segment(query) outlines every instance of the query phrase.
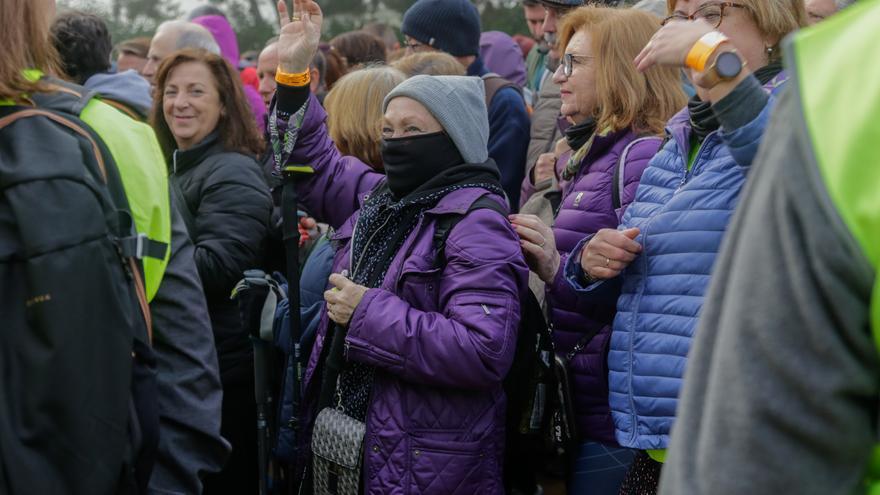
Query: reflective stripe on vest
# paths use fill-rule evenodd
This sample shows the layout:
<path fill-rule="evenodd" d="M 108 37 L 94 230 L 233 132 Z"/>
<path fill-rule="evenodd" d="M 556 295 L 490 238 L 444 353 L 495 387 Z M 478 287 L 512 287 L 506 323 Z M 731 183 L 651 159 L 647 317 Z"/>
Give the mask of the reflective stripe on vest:
<path fill-rule="evenodd" d="M 152 128 L 125 115 L 114 108 L 94 98 L 81 113 L 80 118 L 94 130 L 102 139 L 117 165 L 137 232 L 146 235 L 149 239 L 171 245 L 171 216 L 166 164 Z M 163 260 L 147 257 L 142 258 L 144 271 L 147 300 L 152 301 L 162 280 L 170 255 L 170 248 Z"/>
<path fill-rule="evenodd" d="M 873 57 L 880 42 L 880 0 L 864 0 L 812 28 L 804 30 L 794 38 L 790 55 L 796 72 L 802 107 L 817 163 L 830 196 L 842 218 L 875 270 L 875 282 L 871 303 L 871 324 L 875 342 L 880 351 L 880 277 L 876 277 L 880 267 L 880 64 L 874 63 Z M 865 489 L 869 495 L 880 495 L 880 443 L 869 462 Z"/>

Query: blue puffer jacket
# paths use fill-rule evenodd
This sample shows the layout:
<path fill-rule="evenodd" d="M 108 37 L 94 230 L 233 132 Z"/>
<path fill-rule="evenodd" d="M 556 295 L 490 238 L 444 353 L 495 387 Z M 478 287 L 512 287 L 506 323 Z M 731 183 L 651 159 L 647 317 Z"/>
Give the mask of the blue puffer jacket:
<path fill-rule="evenodd" d="M 645 450 L 667 448 L 688 354 L 715 260 L 728 224 L 732 217 L 751 162 L 756 154 L 774 102 L 773 95 L 782 87 L 783 74 L 764 87 L 772 92 L 770 101 L 756 118 L 746 125 L 731 132 L 722 129 L 712 133 L 705 139 L 689 172 L 686 166 L 690 148 L 691 127 L 687 108 L 673 117 L 667 125 L 668 140 L 651 162 L 644 173 L 634 201 L 624 215 L 620 229 L 637 227 L 642 231 L 636 241 L 643 245 L 643 252 L 617 279 L 583 287 L 576 255 L 566 267 L 567 278 L 585 297 L 604 298 L 619 296 L 608 358 L 610 401 L 617 439 L 621 446 Z M 574 252 L 580 252 L 587 238 Z"/>

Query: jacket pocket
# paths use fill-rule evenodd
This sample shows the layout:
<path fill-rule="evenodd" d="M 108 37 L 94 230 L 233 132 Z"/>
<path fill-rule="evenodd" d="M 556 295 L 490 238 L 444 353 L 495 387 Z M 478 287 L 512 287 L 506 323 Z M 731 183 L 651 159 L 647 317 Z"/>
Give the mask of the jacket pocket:
<path fill-rule="evenodd" d="M 470 328 L 476 328 L 485 337 L 479 341 L 487 353 L 493 357 L 498 357 L 508 350 L 512 341 L 517 337 L 510 327 L 512 298 L 501 294 L 479 291 L 472 291 L 457 295 L 452 300 L 451 317 Z"/>
<path fill-rule="evenodd" d="M 410 256 L 404 263 L 397 281 L 397 294 L 403 299 L 409 302 L 421 310 L 431 312 L 439 312 L 438 303 L 439 283 L 442 272 L 442 268 L 434 265 L 434 260 L 428 257 Z"/>
<path fill-rule="evenodd" d="M 486 441 L 469 442 L 412 437 L 409 452 L 409 461 L 411 475 L 409 493 L 424 495 L 462 495 L 485 494 L 487 487 L 496 486 L 501 476 L 490 443 Z"/>

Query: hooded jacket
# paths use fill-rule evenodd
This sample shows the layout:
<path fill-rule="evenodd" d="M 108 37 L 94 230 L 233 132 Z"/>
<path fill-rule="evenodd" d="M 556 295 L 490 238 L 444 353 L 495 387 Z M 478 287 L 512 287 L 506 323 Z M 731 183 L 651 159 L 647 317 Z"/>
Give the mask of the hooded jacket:
<path fill-rule="evenodd" d="M 152 100 L 149 83 L 134 70 L 129 70 L 119 73 L 104 73 L 96 74 L 86 80 L 83 86 L 89 90 L 98 93 L 103 99 L 107 99 L 124 104 L 137 113 L 144 119 L 148 117 L 152 108 Z"/>
<path fill-rule="evenodd" d="M 449 192 L 420 219 L 397 252 L 380 287 L 368 290 L 353 314 L 346 339 L 348 360 L 369 364 L 377 369 L 367 414 L 363 478 L 364 493 L 500 494 L 504 491 L 501 474 L 506 400 L 501 382 L 512 364 L 519 313 L 519 297 L 527 287 L 527 271 L 516 235 L 506 218 L 493 211 L 482 209 L 467 213 L 471 204 L 489 191 L 474 186 Z M 287 164 L 311 164 L 315 173 L 299 185 L 300 200 L 318 218 L 338 229 L 332 239 L 339 247 L 332 266 L 335 274 L 350 267 L 350 244 L 361 204 L 369 193 L 383 181 L 383 176 L 353 157 L 342 157 L 328 136 L 324 122 L 327 115 L 312 95 L 298 131 L 296 146 Z M 329 319 L 323 314 L 304 380 L 305 407 L 300 452 L 307 460 L 319 383 L 321 356 Z M 450 214 L 465 215 L 448 236 L 444 255 L 446 263 L 438 267 L 433 238 L 437 218 Z"/>
<path fill-rule="evenodd" d="M 514 39 L 505 33 L 498 31 L 483 32 L 480 38 L 480 56 L 488 70 L 522 87 L 526 85 L 526 71 L 521 49 Z"/>

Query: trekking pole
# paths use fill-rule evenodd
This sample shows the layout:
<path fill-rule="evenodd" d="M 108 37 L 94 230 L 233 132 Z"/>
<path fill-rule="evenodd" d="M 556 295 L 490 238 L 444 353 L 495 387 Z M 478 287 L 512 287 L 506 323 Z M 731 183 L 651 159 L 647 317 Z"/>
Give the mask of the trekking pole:
<path fill-rule="evenodd" d="M 284 297 L 277 283 L 265 274 L 262 270 L 255 269 L 245 271 L 243 280 L 239 282 L 233 291 L 232 298 L 238 300 L 240 315 L 243 327 L 248 332 L 253 346 L 254 358 L 254 377 L 257 420 L 257 438 L 259 481 L 259 495 L 268 495 L 269 453 L 269 424 L 268 409 L 273 402 L 269 384 L 270 377 L 274 373 L 272 356 L 273 348 L 273 332 L 272 317 L 279 301 Z"/>
<path fill-rule="evenodd" d="M 313 173 L 313 168 L 306 166 L 285 166 L 282 171 L 282 197 L 281 201 L 282 213 L 282 237 L 285 253 L 287 271 L 286 275 L 288 286 L 289 317 L 290 327 L 289 332 L 288 355 L 292 357 L 296 379 L 294 383 L 301 383 L 303 369 L 301 358 L 300 340 L 302 336 L 302 329 L 300 307 L 300 279 L 299 246 L 300 238 L 298 208 L 298 200 L 296 188 L 297 177 L 307 174 Z M 294 439 L 298 442 L 299 428 L 300 390 L 294 389 L 292 395 L 292 417 L 287 419 L 294 434 Z M 293 466 L 289 466 L 288 473 L 288 490 L 291 494 L 299 483 L 294 483 L 293 476 Z"/>

